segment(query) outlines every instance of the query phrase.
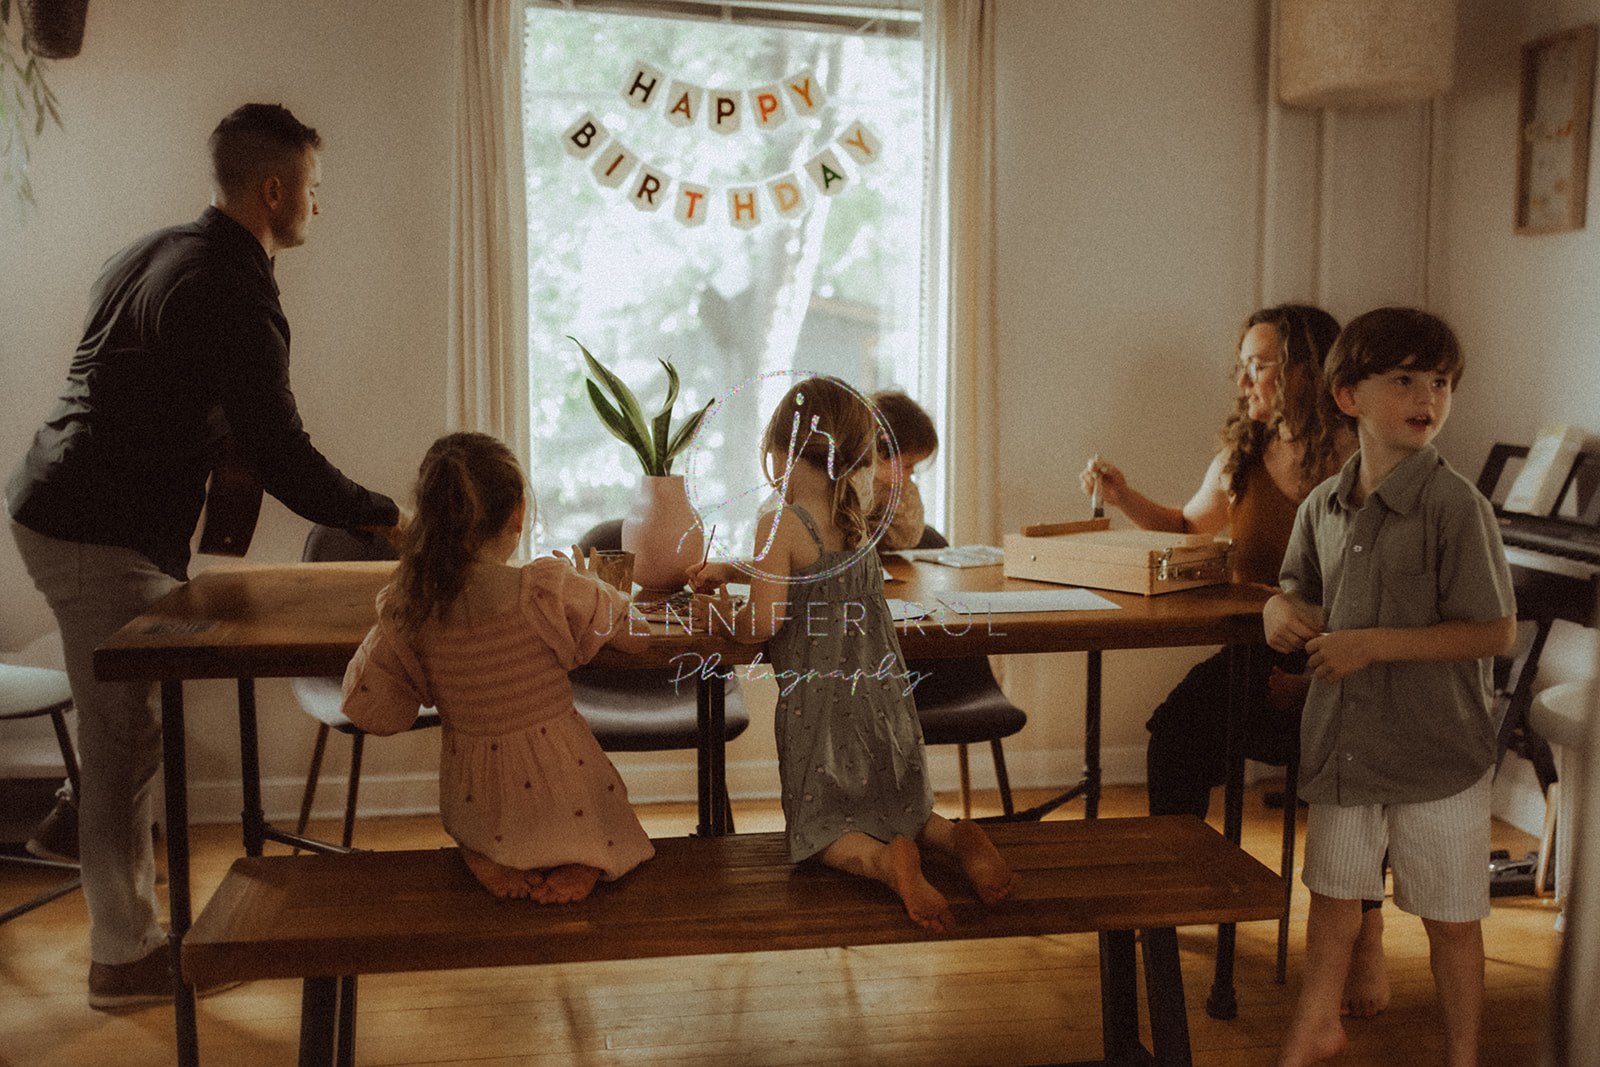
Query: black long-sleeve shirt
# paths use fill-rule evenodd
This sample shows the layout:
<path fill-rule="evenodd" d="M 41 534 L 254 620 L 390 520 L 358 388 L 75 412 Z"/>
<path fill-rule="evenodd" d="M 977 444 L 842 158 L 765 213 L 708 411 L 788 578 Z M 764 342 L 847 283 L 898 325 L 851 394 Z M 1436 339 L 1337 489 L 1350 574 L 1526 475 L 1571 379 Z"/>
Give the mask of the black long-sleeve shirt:
<path fill-rule="evenodd" d="M 399 517 L 395 502 L 346 478 L 312 445 L 299 416 L 289 381 L 289 327 L 280 305 L 271 262 L 259 241 L 230 217 L 209 206 L 196 222 L 160 230 L 128 246 L 108 261 L 94 286 L 84 336 L 71 363 L 64 392 L 8 483 L 6 493 L 12 518 L 40 534 L 68 541 L 132 547 L 174 578 L 186 579 L 192 538 L 205 498 L 206 481 L 226 435 L 231 431 L 243 459 L 264 489 L 307 520 L 334 526 L 392 525 Z"/>

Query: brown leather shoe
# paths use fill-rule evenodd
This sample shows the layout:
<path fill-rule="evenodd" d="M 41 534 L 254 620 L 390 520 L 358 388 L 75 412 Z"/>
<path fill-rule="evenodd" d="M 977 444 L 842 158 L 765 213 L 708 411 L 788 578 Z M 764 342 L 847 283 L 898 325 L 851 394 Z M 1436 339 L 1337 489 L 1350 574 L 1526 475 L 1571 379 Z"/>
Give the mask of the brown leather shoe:
<path fill-rule="evenodd" d="M 170 970 L 171 951 L 168 945 L 162 943 L 141 959 L 126 964 L 114 965 L 92 962 L 89 974 L 89 1007 L 99 1010 L 117 1010 L 170 1001 L 174 998 L 173 980 Z"/>
<path fill-rule="evenodd" d="M 141 959 L 127 964 L 113 965 L 91 962 L 89 978 L 89 1007 L 99 1010 L 113 1011 L 170 1002 L 174 999 L 173 981 L 170 969 L 170 947 L 163 943 Z M 241 981 L 228 981 L 196 989 L 196 998 L 203 998 L 237 987 Z"/>

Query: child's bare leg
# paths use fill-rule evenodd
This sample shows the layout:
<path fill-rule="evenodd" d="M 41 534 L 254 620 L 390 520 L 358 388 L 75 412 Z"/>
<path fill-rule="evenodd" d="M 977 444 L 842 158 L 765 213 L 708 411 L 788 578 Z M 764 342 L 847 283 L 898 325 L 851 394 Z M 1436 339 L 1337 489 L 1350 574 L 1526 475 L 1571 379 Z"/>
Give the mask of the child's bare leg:
<path fill-rule="evenodd" d="M 1430 943 L 1430 961 L 1444 1024 L 1446 1063 L 1452 1067 L 1474 1067 L 1478 1063 L 1479 1045 L 1484 993 L 1484 949 L 1480 922 L 1446 922 L 1423 919 Z"/>
<path fill-rule="evenodd" d="M 461 845 L 459 850 L 467 866 L 476 879 L 497 898 L 526 898 L 529 894 L 529 888 L 524 871 L 500 864 L 486 856 Z"/>
<path fill-rule="evenodd" d="M 921 868 L 921 858 L 915 841 L 899 835 L 886 844 L 856 830 L 844 835 L 826 848 L 819 857 L 825 864 L 850 873 L 880 881 L 895 891 L 901 898 L 911 919 L 924 928 L 934 932 L 944 932 L 952 926 L 954 921 L 946 898 L 926 880 Z"/>
<path fill-rule="evenodd" d="M 590 894 L 603 872 L 595 867 L 579 864 L 567 864 L 545 871 L 540 884 L 530 886 L 530 896 L 537 902 L 543 904 L 566 904 L 583 900 Z"/>
<path fill-rule="evenodd" d="M 1391 995 L 1383 948 L 1384 921 L 1381 907 L 1363 910 L 1361 929 L 1354 947 L 1349 972 L 1345 982 L 1341 1012 L 1345 1015 L 1355 1017 L 1370 1017 L 1381 1013 L 1388 1007 Z"/>
<path fill-rule="evenodd" d="M 1333 898 L 1312 892 L 1307 926 L 1307 957 L 1302 986 L 1293 1017 L 1279 1053 L 1278 1067 L 1295 1067 L 1318 1062 L 1338 1054 L 1346 1045 L 1347 1039 L 1340 1016 L 1343 989 L 1352 951 L 1361 927 L 1360 901 Z"/>
<path fill-rule="evenodd" d="M 1010 894 L 1019 880 L 979 824 L 970 820 L 953 821 L 933 812 L 918 839 L 934 848 L 956 857 L 969 881 L 983 903 L 992 905 Z"/>

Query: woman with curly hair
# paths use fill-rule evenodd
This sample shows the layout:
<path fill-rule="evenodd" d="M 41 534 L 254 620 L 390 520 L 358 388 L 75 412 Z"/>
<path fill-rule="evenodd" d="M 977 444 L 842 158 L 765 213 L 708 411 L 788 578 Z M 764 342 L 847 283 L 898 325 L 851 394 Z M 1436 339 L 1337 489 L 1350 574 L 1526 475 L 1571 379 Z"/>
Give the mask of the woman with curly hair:
<path fill-rule="evenodd" d="M 1233 373 L 1239 389 L 1235 407 L 1222 428 L 1219 448 L 1194 495 L 1179 508 L 1155 502 L 1132 488 L 1120 469 L 1096 455 L 1079 475 L 1083 491 L 1092 495 L 1097 486 L 1106 504 L 1120 509 L 1142 529 L 1187 533 L 1230 532 L 1232 580 L 1275 587 L 1297 508 L 1313 487 L 1336 472 L 1357 447 L 1352 424 L 1337 408 L 1323 378 L 1323 363 L 1339 332 L 1338 322 L 1324 310 L 1308 305 L 1286 304 L 1258 310 L 1245 320 Z M 1229 656 L 1225 649 L 1195 666 L 1152 714 L 1147 759 L 1147 789 L 1150 813 L 1207 815 L 1211 790 L 1225 781 Z M 1252 656 L 1243 740 L 1247 757 L 1281 765 L 1298 744 L 1299 715 L 1309 683 L 1302 658 L 1262 650 Z M 1345 1011 L 1355 1015 L 1373 1015 L 1387 1005 L 1389 993 L 1381 946 L 1382 914 L 1370 903 L 1346 992 Z"/>

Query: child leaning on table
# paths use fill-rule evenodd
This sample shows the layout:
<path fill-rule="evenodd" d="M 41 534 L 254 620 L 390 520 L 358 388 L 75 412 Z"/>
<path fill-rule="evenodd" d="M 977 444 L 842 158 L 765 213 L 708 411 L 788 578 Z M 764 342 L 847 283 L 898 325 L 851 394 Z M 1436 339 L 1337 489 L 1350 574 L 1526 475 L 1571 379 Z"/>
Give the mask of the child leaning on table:
<path fill-rule="evenodd" d="M 1295 1066 L 1335 1056 L 1347 1043 L 1339 1012 L 1342 987 L 1362 918 L 1360 901 L 1383 895 L 1380 862 L 1388 849 L 1396 906 L 1423 919 L 1444 1025 L 1447 1063 L 1477 1064 L 1485 968 L 1480 920 L 1490 912 L 1484 860 L 1489 848 L 1490 792 L 1496 749 L 1491 720 L 1491 657 L 1507 652 L 1515 640 L 1515 603 L 1492 506 L 1439 456 L 1432 443 L 1447 419 L 1464 364 L 1454 332 L 1433 314 L 1407 308 L 1381 308 L 1347 324 L 1327 359 L 1327 380 L 1340 409 L 1357 420 L 1359 450 L 1334 477 L 1315 488 L 1299 508 L 1281 574 L 1281 592 L 1265 606 L 1266 641 L 1281 653 L 1305 648 L 1314 675 L 1302 720 L 1300 796 L 1310 803 L 1303 880 L 1311 892 L 1304 984 L 1277 1062 Z"/>
<path fill-rule="evenodd" d="M 886 511 L 893 506 L 894 511 L 879 543 L 880 551 L 916 548 L 924 535 L 925 515 L 920 492 L 912 477 L 913 471 L 937 450 L 939 442 L 936 427 L 927 412 L 905 393 L 893 390 L 876 392 L 871 398 L 888 433 L 880 436 L 871 511 L 867 524 L 869 530 L 877 529 Z"/>
<path fill-rule="evenodd" d="M 923 741 L 909 677 L 883 593 L 882 568 L 866 527 L 877 448 L 877 423 L 867 400 L 836 378 L 816 377 L 792 387 L 773 412 L 762 443 L 763 468 L 777 492 L 773 507 L 758 520 L 755 557 L 738 567 L 726 563 L 698 564 L 688 572 L 697 591 L 748 578 L 752 596 L 735 614 L 721 616 L 737 640 L 767 643 L 767 656 L 778 675 L 780 695 L 774 718 L 790 861 L 815 858 L 834 868 L 880 881 L 896 892 L 914 923 L 942 933 L 954 923 L 948 900 L 923 876 L 920 845 L 953 855 L 983 902 L 994 903 L 1009 895 L 1016 877 L 980 826 L 970 820 L 954 823 L 933 812 L 933 793 L 926 777 Z"/>
<path fill-rule="evenodd" d="M 440 776 L 440 817 L 473 875 L 495 896 L 558 904 L 584 899 L 599 880 L 617 879 L 655 853 L 629 802 L 625 786 L 576 708 L 567 672 L 591 659 L 604 644 L 635 652 L 646 639 L 629 633 L 627 601 L 618 591 L 594 577 L 575 548 L 572 561 L 547 556 L 520 567 L 507 563 L 521 539 L 526 511 L 525 479 L 517 461 L 501 442 L 482 433 L 454 433 L 436 440 L 421 463 L 416 488 L 416 513 L 406 532 L 396 575 L 378 596 L 379 617 L 345 672 L 343 713 L 365 731 L 382 735 L 405 731 L 425 704 L 438 707 L 443 729 Z"/>

